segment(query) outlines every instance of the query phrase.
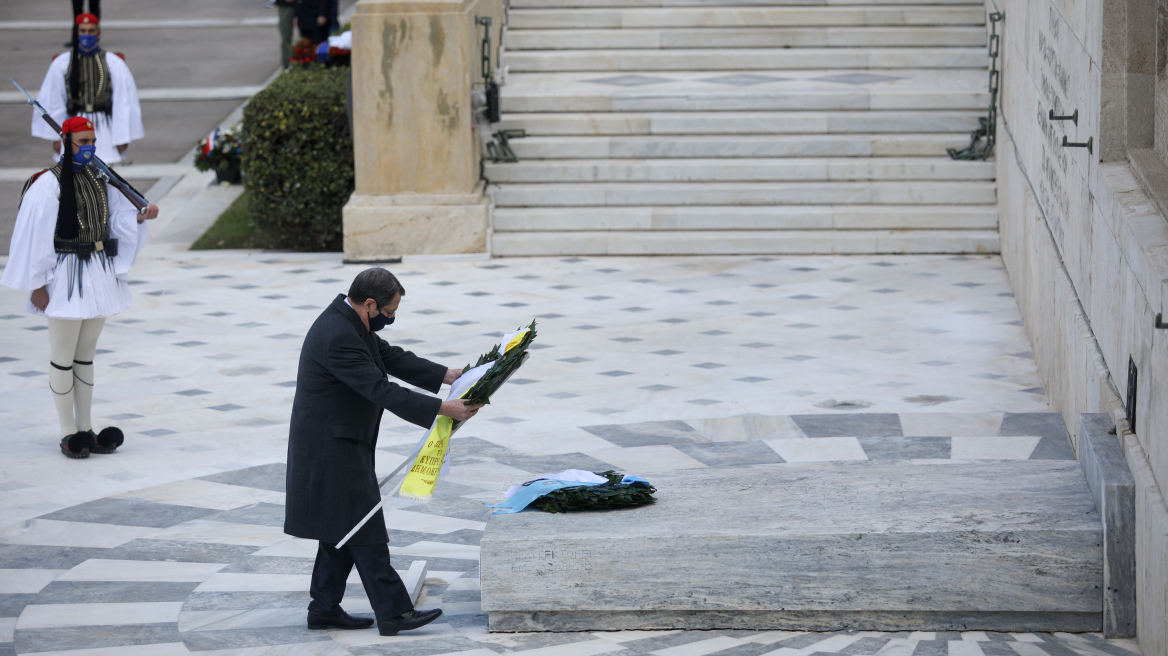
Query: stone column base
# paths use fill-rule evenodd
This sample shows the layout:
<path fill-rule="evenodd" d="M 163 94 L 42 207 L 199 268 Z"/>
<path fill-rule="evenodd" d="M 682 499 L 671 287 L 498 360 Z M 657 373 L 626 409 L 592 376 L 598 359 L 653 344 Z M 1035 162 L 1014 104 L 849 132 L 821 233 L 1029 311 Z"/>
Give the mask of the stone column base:
<path fill-rule="evenodd" d="M 343 249 L 345 262 L 361 262 L 396 260 L 406 255 L 482 253 L 486 251 L 489 204 L 481 182 L 474 192 L 466 194 L 435 194 L 353 195 L 343 209 Z"/>

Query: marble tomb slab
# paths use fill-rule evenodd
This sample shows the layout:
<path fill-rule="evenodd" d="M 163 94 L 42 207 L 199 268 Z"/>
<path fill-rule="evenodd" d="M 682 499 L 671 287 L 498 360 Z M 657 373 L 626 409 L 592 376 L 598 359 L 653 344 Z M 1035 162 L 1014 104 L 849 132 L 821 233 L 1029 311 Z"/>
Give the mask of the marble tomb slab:
<path fill-rule="evenodd" d="M 762 465 L 750 470 L 693 470 L 656 473 L 650 478 L 658 490 L 656 504 L 618 511 L 552 514 L 535 511 L 490 517 L 481 544 L 482 605 L 492 631 L 551 631 L 661 629 L 1099 631 L 1103 615 L 1103 528 L 1081 468 L 1075 461 L 997 461 L 974 464 L 922 464 L 911 468 L 868 462 L 815 465 Z"/>

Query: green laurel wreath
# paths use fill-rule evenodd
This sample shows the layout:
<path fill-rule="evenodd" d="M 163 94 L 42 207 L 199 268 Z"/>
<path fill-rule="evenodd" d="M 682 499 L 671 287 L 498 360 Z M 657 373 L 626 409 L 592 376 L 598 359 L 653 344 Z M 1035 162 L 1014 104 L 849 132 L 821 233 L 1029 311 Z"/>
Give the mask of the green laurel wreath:
<path fill-rule="evenodd" d="M 574 486 L 557 489 L 533 501 L 529 506 L 551 513 L 567 512 L 571 510 L 599 510 L 638 506 L 656 502 L 653 495 L 656 491 L 656 487 L 643 485 L 621 484 L 624 474 L 610 470 L 595 473 L 608 479 L 607 483 L 591 486 Z"/>
<path fill-rule="evenodd" d="M 474 367 L 491 362 L 495 363 L 467 392 L 462 398 L 467 405 L 477 403 L 490 404 L 490 396 L 494 394 L 508 377 L 518 369 L 526 359 L 529 347 L 536 335 L 536 323 L 534 319 L 528 327 L 529 331 L 520 342 L 512 350 L 501 356 L 500 351 L 501 345 L 497 344 L 488 352 L 480 356 Z M 452 430 L 464 423 L 454 419 L 452 426 Z M 469 364 L 464 367 L 464 373 L 473 367 Z"/>

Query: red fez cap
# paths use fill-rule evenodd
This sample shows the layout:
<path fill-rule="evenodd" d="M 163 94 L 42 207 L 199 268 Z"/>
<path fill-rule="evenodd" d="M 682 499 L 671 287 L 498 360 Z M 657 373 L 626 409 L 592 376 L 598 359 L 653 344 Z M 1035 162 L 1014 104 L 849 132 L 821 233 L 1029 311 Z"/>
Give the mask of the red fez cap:
<path fill-rule="evenodd" d="M 77 16 L 75 20 L 75 25 L 92 24 L 98 24 L 99 20 L 97 16 L 91 13 L 82 13 Z"/>
<path fill-rule="evenodd" d="M 62 126 L 62 134 L 69 134 L 77 132 L 90 131 L 94 130 L 93 124 L 90 120 L 80 116 L 75 116 L 66 120 Z"/>

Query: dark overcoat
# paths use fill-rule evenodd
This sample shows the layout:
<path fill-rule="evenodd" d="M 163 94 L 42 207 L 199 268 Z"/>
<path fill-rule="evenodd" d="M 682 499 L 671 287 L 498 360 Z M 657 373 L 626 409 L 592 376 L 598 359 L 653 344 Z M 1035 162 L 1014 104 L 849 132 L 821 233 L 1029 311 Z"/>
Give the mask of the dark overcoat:
<path fill-rule="evenodd" d="M 330 25 L 318 26 L 316 21 L 319 16 L 331 17 L 331 0 L 295 0 L 294 13 L 301 36 L 311 40 L 315 43 L 320 43 L 328 38 L 330 31 Z"/>
<path fill-rule="evenodd" d="M 413 424 L 429 428 L 439 411 L 442 400 L 410 390 L 388 381 L 387 374 L 428 391 L 438 392 L 447 368 L 390 345 L 366 328 L 357 314 L 346 302 L 343 293 L 319 316 L 306 335 L 301 352 L 290 426 L 287 466 L 287 493 L 284 532 L 296 537 L 319 540 L 328 543 L 338 543 L 381 499 L 375 471 L 375 449 L 383 408 Z M 352 544 L 372 544 L 389 542 L 383 516 L 380 511 L 351 539 Z"/>

